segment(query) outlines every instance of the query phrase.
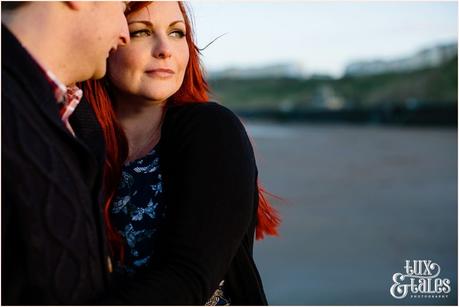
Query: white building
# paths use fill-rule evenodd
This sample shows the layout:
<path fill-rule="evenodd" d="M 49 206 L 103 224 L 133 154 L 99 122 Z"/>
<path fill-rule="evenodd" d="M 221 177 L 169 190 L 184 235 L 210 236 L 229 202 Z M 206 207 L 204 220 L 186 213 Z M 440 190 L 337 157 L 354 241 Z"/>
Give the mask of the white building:
<path fill-rule="evenodd" d="M 438 66 L 456 56 L 457 56 L 457 43 L 452 43 L 433 47 L 431 48 L 424 49 L 411 56 L 394 60 L 357 61 L 348 65 L 345 70 L 345 75 L 352 76 L 357 76 L 370 75 L 391 72 L 403 72 Z"/>
<path fill-rule="evenodd" d="M 299 63 L 283 63 L 279 64 L 275 64 L 266 66 L 262 66 L 242 68 L 232 68 L 226 69 L 219 71 L 209 71 L 209 77 L 214 79 L 223 78 L 251 79 L 258 78 L 265 78 L 263 77 L 272 78 L 290 77 L 293 78 L 301 78 L 305 76 L 304 67 Z"/>

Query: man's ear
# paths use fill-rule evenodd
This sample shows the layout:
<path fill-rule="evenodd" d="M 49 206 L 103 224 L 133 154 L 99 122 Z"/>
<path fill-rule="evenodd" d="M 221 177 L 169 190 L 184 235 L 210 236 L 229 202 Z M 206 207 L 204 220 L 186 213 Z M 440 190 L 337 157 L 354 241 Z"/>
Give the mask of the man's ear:
<path fill-rule="evenodd" d="M 82 2 L 83 1 L 64 1 L 64 2 L 70 9 L 75 10 L 81 10 Z"/>

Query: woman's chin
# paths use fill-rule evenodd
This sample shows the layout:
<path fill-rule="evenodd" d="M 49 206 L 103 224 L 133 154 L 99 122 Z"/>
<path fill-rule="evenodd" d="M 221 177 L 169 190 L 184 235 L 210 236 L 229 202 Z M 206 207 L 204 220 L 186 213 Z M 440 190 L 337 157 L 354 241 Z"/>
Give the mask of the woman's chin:
<path fill-rule="evenodd" d="M 145 100 L 149 101 L 149 104 L 156 105 L 160 105 L 165 103 L 172 95 L 139 95 L 142 96 Z"/>
<path fill-rule="evenodd" d="M 149 100 L 154 101 L 165 101 L 171 97 L 171 96 L 177 92 L 178 91 L 166 91 L 162 92 L 154 91 L 155 92 L 149 91 L 147 91 L 141 94 L 141 95 Z"/>

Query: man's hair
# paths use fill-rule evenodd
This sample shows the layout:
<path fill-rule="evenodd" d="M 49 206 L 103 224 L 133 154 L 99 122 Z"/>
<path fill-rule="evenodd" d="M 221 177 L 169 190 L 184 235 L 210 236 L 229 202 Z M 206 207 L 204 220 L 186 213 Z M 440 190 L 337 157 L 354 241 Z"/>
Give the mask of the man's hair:
<path fill-rule="evenodd" d="M 1 9 L 4 10 L 14 10 L 20 7 L 30 3 L 30 1 L 2 1 L 1 4 Z"/>

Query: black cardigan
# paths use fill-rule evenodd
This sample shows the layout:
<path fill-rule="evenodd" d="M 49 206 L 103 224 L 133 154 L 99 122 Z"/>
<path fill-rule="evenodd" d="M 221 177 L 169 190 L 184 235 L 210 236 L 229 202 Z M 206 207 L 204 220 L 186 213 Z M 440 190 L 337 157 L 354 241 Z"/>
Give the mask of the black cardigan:
<path fill-rule="evenodd" d="M 161 139 L 159 144 L 160 166 L 164 181 L 165 200 L 168 207 L 166 225 L 162 232 L 159 245 L 155 250 L 155 255 L 150 266 L 139 273 L 135 280 L 131 280 L 116 288 L 112 293 L 113 297 L 103 303 L 109 304 L 162 305 L 203 305 L 213 293 L 221 280 L 225 279 L 226 292 L 234 305 L 267 305 L 261 280 L 252 257 L 252 252 L 258 203 L 257 172 L 253 150 L 244 128 L 238 118 L 228 109 L 215 103 L 194 103 L 181 106 L 168 107 L 161 132 Z"/>
<path fill-rule="evenodd" d="M 106 291 L 108 282 L 107 263 L 107 249 L 100 212 L 99 195 L 101 180 L 101 163 L 104 158 L 103 136 L 92 109 L 86 101 L 82 101 L 72 116 L 72 124 L 78 138 L 74 138 L 66 129 L 59 117 L 57 103 L 46 78 L 34 60 L 7 28 L 2 25 L 2 186 L 2 271 L 2 304 L 51 305 L 84 303 Z"/>

